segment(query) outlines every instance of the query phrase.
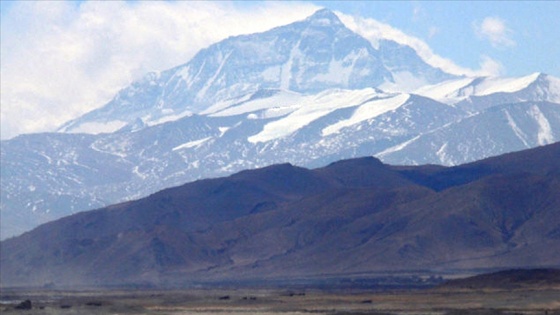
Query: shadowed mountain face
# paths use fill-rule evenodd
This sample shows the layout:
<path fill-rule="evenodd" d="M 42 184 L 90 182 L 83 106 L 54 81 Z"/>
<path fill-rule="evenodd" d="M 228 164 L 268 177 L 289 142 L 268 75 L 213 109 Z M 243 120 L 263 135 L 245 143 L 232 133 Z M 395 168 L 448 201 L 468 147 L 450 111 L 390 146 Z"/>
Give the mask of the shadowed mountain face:
<path fill-rule="evenodd" d="M 560 266 L 560 252 L 551 249 L 560 247 L 560 143 L 449 168 L 436 166 L 404 167 L 388 166 L 371 157 L 336 162 L 325 167 L 311 170 L 284 164 L 239 173 L 223 178 L 201 180 L 159 192 L 143 199 L 70 216 L 41 226 L 32 231 L 1 243 L 1 286 L 42 285 L 52 283 L 59 285 L 122 285 L 126 284 L 183 285 L 203 281 L 287 279 L 349 275 L 393 271 L 431 270 L 437 272 L 491 268 Z"/>

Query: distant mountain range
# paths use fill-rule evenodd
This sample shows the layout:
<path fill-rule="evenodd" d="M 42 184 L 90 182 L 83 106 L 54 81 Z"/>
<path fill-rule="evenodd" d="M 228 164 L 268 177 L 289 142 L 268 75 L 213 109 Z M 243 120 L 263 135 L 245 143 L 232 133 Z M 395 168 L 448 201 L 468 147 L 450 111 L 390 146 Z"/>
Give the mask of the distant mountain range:
<path fill-rule="evenodd" d="M 82 285 L 88 286 L 129 285 L 180 286 L 201 282 L 308 279 L 361 276 L 379 273 L 446 273 L 514 268 L 560 267 L 560 245 L 560 142 L 455 167 L 431 166 L 389 166 L 372 157 L 340 161 L 313 170 L 282 164 L 237 173 L 228 177 L 200 180 L 159 192 L 145 198 L 77 214 L 42 225 L 30 232 L 1 242 L 0 272 L 3 286 Z"/>
<path fill-rule="evenodd" d="M 447 73 L 424 62 L 412 48 L 381 38 L 375 46 L 349 29 L 329 10 L 321 10 L 304 20 L 262 33 L 232 37 L 202 50 L 187 63 L 165 71 L 150 74 L 120 91 L 109 103 L 63 125 L 57 132 L 25 135 L 0 142 L 1 186 L 1 239 L 22 233 L 40 224 L 80 211 L 138 198 L 168 187 L 203 178 L 225 176 L 241 170 L 288 162 L 301 167 L 319 167 L 338 160 L 364 156 L 376 156 L 386 163 L 411 165 L 426 164 L 456 165 L 500 154 L 558 142 L 560 135 L 560 79 L 539 73 L 517 78 L 460 77 Z"/>

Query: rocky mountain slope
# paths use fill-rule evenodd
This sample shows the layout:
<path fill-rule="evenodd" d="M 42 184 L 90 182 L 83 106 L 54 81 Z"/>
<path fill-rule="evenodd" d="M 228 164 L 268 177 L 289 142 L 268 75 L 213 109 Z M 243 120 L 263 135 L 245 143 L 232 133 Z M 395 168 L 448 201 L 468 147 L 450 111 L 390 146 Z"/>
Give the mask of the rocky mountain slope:
<path fill-rule="evenodd" d="M 560 143 L 453 167 L 429 166 L 389 166 L 372 157 L 341 161 L 313 170 L 283 164 L 237 173 L 228 177 L 201 180 L 162 191 L 145 198 L 73 215 L 41 226 L 21 236 L 0 242 L 2 286 L 55 284 L 60 285 L 114 285 L 143 284 L 170 286 L 207 282 L 313 278 L 332 276 L 366 275 L 377 272 L 415 272 L 422 270 L 435 273 L 495 268 L 560 266 L 560 253 L 549 249 L 560 247 L 560 212 Z"/>
<path fill-rule="evenodd" d="M 62 126 L 60 132 L 26 135 L 0 142 L 1 192 L 1 238 L 17 235 L 40 224 L 73 213 L 145 196 L 162 189 L 198 179 L 228 175 L 241 170 L 288 162 L 301 167 L 319 167 L 341 159 L 373 155 L 391 164 L 432 164 L 455 165 L 505 153 L 557 142 L 560 134 L 560 79 L 538 73 L 519 78 L 457 77 L 429 65 L 410 47 L 381 38 L 375 46 L 344 26 L 335 14 L 323 9 L 307 19 L 262 33 L 232 37 L 202 50 L 190 62 L 159 73 L 151 73 L 122 90 L 107 104 Z M 391 92 L 380 89 L 391 85 Z"/>

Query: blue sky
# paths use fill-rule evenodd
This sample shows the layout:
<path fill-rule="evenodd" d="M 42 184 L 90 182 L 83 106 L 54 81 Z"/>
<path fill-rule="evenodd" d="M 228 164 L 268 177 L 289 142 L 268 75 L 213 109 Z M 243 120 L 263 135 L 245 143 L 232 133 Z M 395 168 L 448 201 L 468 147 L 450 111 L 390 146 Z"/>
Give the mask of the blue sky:
<path fill-rule="evenodd" d="M 473 69 L 478 67 L 482 56 L 488 57 L 502 64 L 502 75 L 519 76 L 535 72 L 544 72 L 556 76 L 560 76 L 560 1 L 400 1 L 379 2 L 371 1 L 317 1 L 316 4 L 350 14 L 373 18 L 399 29 L 405 33 L 419 38 L 426 42 L 435 53 L 452 60 L 459 65 Z M 492 21 L 505 27 L 503 33 L 496 29 L 496 38 L 480 29 L 484 21 L 491 21 L 485 26 L 490 29 L 500 25 L 492 25 Z M 499 42 L 500 35 L 510 40 Z"/>
<path fill-rule="evenodd" d="M 369 35 L 372 27 L 378 31 L 389 32 L 397 40 L 411 45 L 429 62 L 448 71 L 460 73 L 520 76 L 542 71 L 560 78 L 560 34 L 560 1 L 550 1 L 285 1 L 281 2 L 269 1 L 179 1 L 4 1 L 0 2 L 1 18 L 1 138 L 6 139 L 21 133 L 51 131 L 66 121 L 105 104 L 120 89 L 149 71 L 162 70 L 187 62 L 198 50 L 229 36 L 261 31 L 302 19 L 323 6 L 340 13 L 343 21 L 354 23 L 354 30 Z"/>

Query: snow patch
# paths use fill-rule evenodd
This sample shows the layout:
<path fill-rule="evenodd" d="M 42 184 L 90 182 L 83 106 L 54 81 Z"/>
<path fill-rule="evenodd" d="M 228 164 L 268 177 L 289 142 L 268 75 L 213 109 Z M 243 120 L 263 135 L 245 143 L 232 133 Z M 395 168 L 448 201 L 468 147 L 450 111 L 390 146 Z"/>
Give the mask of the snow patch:
<path fill-rule="evenodd" d="M 220 133 L 219 137 L 221 137 L 231 128 L 229 127 L 218 127 L 218 129 Z"/>
<path fill-rule="evenodd" d="M 504 114 L 505 114 L 508 121 L 508 124 L 512 129 L 516 136 L 522 141 L 525 146 L 525 147 L 529 148 L 530 146 L 527 141 L 527 135 L 518 127 L 516 123 L 507 110 L 504 110 Z"/>
<path fill-rule="evenodd" d="M 281 73 L 282 70 L 280 66 L 274 66 L 268 68 L 262 72 L 262 79 L 265 81 L 271 81 L 275 82 L 280 77 Z"/>
<path fill-rule="evenodd" d="M 38 153 L 38 154 L 46 159 L 48 164 L 52 164 L 53 160 L 47 155 L 43 153 L 39 152 Z"/>
<path fill-rule="evenodd" d="M 222 58 L 221 62 L 218 68 L 212 77 L 206 83 L 200 90 L 197 94 L 197 99 L 203 99 L 207 91 L 216 80 L 222 71 L 222 69 L 226 62 L 229 58 L 232 53 L 233 52 L 229 52 L 226 56 Z"/>
<path fill-rule="evenodd" d="M 98 134 L 105 133 L 111 133 L 116 131 L 127 125 L 127 122 L 119 120 L 112 121 L 103 123 L 99 122 L 89 122 L 81 124 L 75 127 L 71 127 L 71 128 L 65 131 L 65 132 L 74 134 L 77 133 Z"/>
<path fill-rule="evenodd" d="M 294 111 L 298 108 L 297 104 L 295 105 L 282 106 L 270 108 L 263 112 L 260 118 L 267 119 L 281 117 L 289 114 Z"/>
<path fill-rule="evenodd" d="M 248 138 L 248 141 L 252 143 L 265 142 L 275 139 L 287 136 L 315 120 L 320 118 L 338 109 L 360 105 L 369 100 L 375 97 L 380 97 L 380 95 L 375 89 L 370 88 L 361 90 L 342 90 L 338 89 L 330 90 L 314 95 L 307 96 L 302 98 L 301 102 L 297 104 L 299 108 L 288 115 L 265 125 L 261 132 Z"/>
<path fill-rule="evenodd" d="M 287 91 L 283 91 L 270 97 L 255 99 L 238 104 L 210 114 L 209 116 L 214 117 L 234 116 L 235 115 L 245 114 L 262 110 L 273 110 L 271 111 L 267 111 L 264 116 L 267 118 L 274 117 L 278 117 L 278 113 L 274 111 L 280 108 L 284 108 L 284 115 L 286 111 L 291 112 L 297 109 L 296 105 L 302 101 L 302 96 L 298 93 Z"/>
<path fill-rule="evenodd" d="M 519 78 L 487 78 L 480 83 L 476 87 L 476 95 L 481 96 L 489 95 L 495 93 L 504 92 L 509 93 L 516 92 L 528 87 L 532 83 L 537 79 L 540 73 L 535 73 L 528 76 L 523 77 Z"/>
<path fill-rule="evenodd" d="M 340 82 L 347 86 L 350 75 L 349 68 L 345 67 L 342 60 L 332 60 L 329 64 L 329 68 L 327 73 L 320 73 L 315 76 L 315 81 L 319 82 L 328 83 L 336 83 Z"/>
<path fill-rule="evenodd" d="M 512 93 L 520 91 L 526 88 L 538 78 L 539 73 L 535 73 L 528 76 L 512 78 L 488 77 L 472 77 L 446 81 L 441 83 L 422 87 L 414 91 L 414 93 L 446 103 L 453 104 L 465 99 L 470 96 L 485 96 L 497 93 Z"/>
<path fill-rule="evenodd" d="M 410 144 L 419 139 L 422 135 L 419 135 L 409 140 L 389 148 L 375 155 L 377 158 L 381 159 L 385 156 L 399 151 L 403 149 L 409 145 Z"/>
<path fill-rule="evenodd" d="M 201 145 L 212 138 L 213 137 L 208 137 L 201 139 L 184 143 L 180 145 L 173 148 L 172 147 L 172 151 L 176 151 L 178 150 L 190 148 L 197 147 Z"/>
<path fill-rule="evenodd" d="M 135 174 L 137 176 L 142 179 L 146 179 L 148 176 L 143 173 L 142 174 L 139 170 L 139 166 L 135 166 L 133 169 L 133 174 Z"/>
<path fill-rule="evenodd" d="M 253 94 L 249 93 L 240 97 L 219 101 L 199 113 L 201 115 L 209 115 L 209 116 L 214 113 L 216 113 L 236 104 L 238 104 L 246 102 L 252 98 Z"/>
<path fill-rule="evenodd" d="M 539 128 L 538 133 L 538 141 L 539 145 L 543 145 L 550 144 L 555 142 L 555 138 L 552 132 L 552 130 L 549 122 L 538 106 L 534 105 L 529 109 L 528 113 L 535 119 L 538 124 Z"/>
<path fill-rule="evenodd" d="M 192 116 L 193 114 L 192 112 L 187 110 L 182 112 L 178 114 L 169 114 L 174 112 L 173 111 L 169 109 L 167 110 L 162 110 L 162 113 L 166 115 L 155 120 L 147 121 L 144 123 L 148 126 L 152 126 L 164 123 L 178 120 L 185 117 Z"/>
<path fill-rule="evenodd" d="M 452 165 L 454 164 L 452 159 L 451 159 L 447 153 L 448 142 L 445 142 L 436 153 L 436 155 L 440 161 L 442 165 Z"/>
<path fill-rule="evenodd" d="M 190 66 L 188 65 L 185 66 L 177 72 L 177 75 L 184 79 L 185 80 L 189 79 Z"/>
<path fill-rule="evenodd" d="M 363 48 L 356 52 L 353 52 L 341 60 L 332 59 L 329 64 L 328 73 L 320 73 L 315 76 L 315 81 L 319 82 L 332 83 L 340 83 L 345 86 L 349 86 L 350 77 L 352 76 L 354 68 L 356 61 L 365 56 L 369 53 Z"/>
<path fill-rule="evenodd" d="M 280 81 L 280 85 L 281 89 L 285 90 L 289 90 L 290 86 L 291 76 L 291 71 L 294 59 L 301 56 L 302 54 L 300 50 L 299 51 L 299 46 L 301 42 L 301 39 L 292 49 L 290 52 L 290 57 L 289 55 L 288 61 L 281 66 Z"/>
<path fill-rule="evenodd" d="M 476 78 L 470 77 L 472 78 L 465 78 L 454 80 L 450 80 L 440 83 L 419 88 L 413 92 L 416 94 L 437 100 L 446 103 L 454 103 L 458 101 L 463 98 L 458 95 L 459 90 L 473 83 Z"/>
<path fill-rule="evenodd" d="M 406 103 L 410 96 L 409 94 L 401 94 L 391 98 L 375 100 L 366 103 L 358 107 L 350 118 L 345 120 L 340 121 L 323 129 L 321 135 L 326 136 L 339 132 L 343 128 L 347 127 L 378 116 L 390 111 L 394 110 Z"/>

